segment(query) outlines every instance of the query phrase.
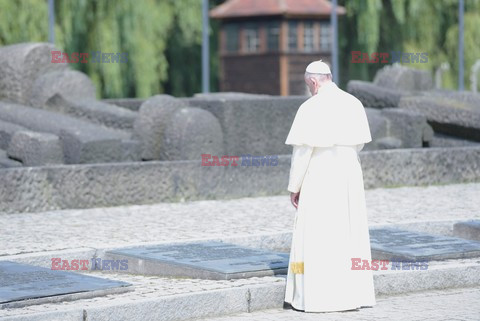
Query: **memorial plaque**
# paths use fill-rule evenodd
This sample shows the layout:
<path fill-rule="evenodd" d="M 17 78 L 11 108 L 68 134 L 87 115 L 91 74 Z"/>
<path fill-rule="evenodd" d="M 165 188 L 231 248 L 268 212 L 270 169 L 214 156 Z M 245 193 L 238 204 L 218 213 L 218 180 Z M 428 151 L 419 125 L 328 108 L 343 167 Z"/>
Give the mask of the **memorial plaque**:
<path fill-rule="evenodd" d="M 376 228 L 370 230 L 370 236 L 372 255 L 372 259 L 397 259 L 414 261 L 431 260 L 442 260 L 475 257 L 480 257 L 480 242 L 454 237 L 433 235 L 431 234 L 404 230 L 392 228 Z"/>
<path fill-rule="evenodd" d="M 210 241 L 206 242 L 185 243 L 121 249 L 110 251 L 106 254 L 114 259 L 129 259 L 129 272 L 154 275 L 211 279 L 223 279 L 244 278 L 256 276 L 263 276 L 283 273 L 287 274 L 289 254 L 260 249 L 250 248 L 228 243 Z"/>
<path fill-rule="evenodd" d="M 131 284 L 119 281 L 114 281 L 102 278 L 89 276 L 82 274 L 71 272 L 60 271 L 7 261 L 0 261 L 0 309 L 5 308 L 22 307 L 28 305 L 84 298 L 88 298 L 96 296 L 129 291 L 127 287 Z M 74 298 L 71 294 L 76 294 Z"/>
<path fill-rule="evenodd" d="M 453 230 L 453 234 L 458 237 L 459 237 L 472 240 L 480 241 L 480 220 L 467 220 L 469 221 L 465 221 L 459 222 L 454 224 Z"/>

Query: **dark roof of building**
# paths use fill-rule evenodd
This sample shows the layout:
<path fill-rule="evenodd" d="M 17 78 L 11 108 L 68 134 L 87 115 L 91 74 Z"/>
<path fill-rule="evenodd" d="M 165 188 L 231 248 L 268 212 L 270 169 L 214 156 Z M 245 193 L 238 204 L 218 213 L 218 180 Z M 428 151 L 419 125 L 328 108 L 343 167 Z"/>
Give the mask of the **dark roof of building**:
<path fill-rule="evenodd" d="M 217 19 L 234 18 L 257 16 L 299 16 L 297 17 L 306 16 L 313 17 L 314 16 L 326 16 L 330 15 L 332 6 L 330 2 L 326 0 L 228 0 L 210 11 L 210 16 Z M 345 7 L 337 6 L 337 13 L 341 15 L 345 14 Z"/>

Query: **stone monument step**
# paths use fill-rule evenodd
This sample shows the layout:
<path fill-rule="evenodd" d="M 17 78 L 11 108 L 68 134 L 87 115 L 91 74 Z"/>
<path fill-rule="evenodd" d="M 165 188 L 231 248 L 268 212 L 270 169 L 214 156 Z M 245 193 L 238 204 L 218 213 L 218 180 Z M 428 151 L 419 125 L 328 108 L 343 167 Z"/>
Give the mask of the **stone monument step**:
<path fill-rule="evenodd" d="M 128 260 L 129 264 L 128 272 L 145 275 L 155 275 L 165 277 L 183 277 L 218 280 L 223 280 L 264 276 L 287 273 L 289 254 L 277 252 L 268 250 L 215 241 L 204 241 L 202 242 L 194 242 L 167 244 L 154 246 L 117 249 L 106 252 L 106 256 L 114 260 Z"/>
<path fill-rule="evenodd" d="M 70 272 L 60 271 L 9 261 L 0 261 L 0 309 L 14 308 L 18 308 L 31 305 L 67 301 L 129 291 L 129 284 L 125 282 L 117 281 Z"/>
<path fill-rule="evenodd" d="M 412 231 L 394 227 L 384 227 L 380 228 L 370 228 L 370 236 L 372 255 L 374 259 L 421 261 L 441 260 L 467 258 L 474 257 L 480 257 L 480 242 L 457 237 L 437 235 L 423 232 Z"/>

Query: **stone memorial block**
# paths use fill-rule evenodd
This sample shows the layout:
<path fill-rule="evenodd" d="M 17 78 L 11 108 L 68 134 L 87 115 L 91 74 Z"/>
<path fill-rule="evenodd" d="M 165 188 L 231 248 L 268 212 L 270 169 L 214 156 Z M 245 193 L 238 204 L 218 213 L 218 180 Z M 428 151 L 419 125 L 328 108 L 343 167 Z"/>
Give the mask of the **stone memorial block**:
<path fill-rule="evenodd" d="M 164 143 L 164 132 L 171 118 L 176 111 L 187 106 L 183 101 L 168 95 L 156 95 L 146 100 L 140 107 L 139 114 L 134 123 L 133 127 L 134 139 L 139 140 L 142 145 L 142 159 L 147 160 L 153 160 L 166 159 L 165 155 L 162 154 Z"/>
<path fill-rule="evenodd" d="M 480 94 L 470 93 L 459 94 L 452 91 L 436 91 L 425 92 L 414 96 L 404 96 L 400 101 L 398 107 L 404 109 L 411 110 L 426 116 L 429 123 L 435 131 L 445 134 L 460 137 L 471 140 L 480 141 Z"/>
<path fill-rule="evenodd" d="M 26 131 L 17 131 L 12 137 L 7 152 L 8 156 L 13 159 L 21 161 L 26 166 L 37 166 L 53 164 L 64 164 L 64 157 L 62 144 L 58 136 L 48 133 L 41 133 L 24 130 Z"/>
<path fill-rule="evenodd" d="M 21 307 L 29 305 L 56 302 L 86 298 L 117 293 L 121 293 L 132 290 L 129 283 L 90 276 L 78 273 L 55 270 L 7 261 L 0 261 L 0 309 Z"/>
<path fill-rule="evenodd" d="M 419 113 L 408 110 L 396 108 L 386 108 L 382 110 L 382 115 L 389 119 L 389 135 L 398 138 L 402 140 L 402 146 L 405 148 L 421 148 L 424 143 L 428 143 L 433 136 L 433 131 L 430 125 L 428 125 L 426 117 Z"/>
<path fill-rule="evenodd" d="M 199 108 L 191 107 L 185 107 L 177 110 L 172 116 L 165 128 L 163 139 L 164 144 L 161 149 L 161 160 L 199 160 L 201 154 L 220 155 L 224 155 L 222 128 L 217 118 L 207 111 Z"/>
<path fill-rule="evenodd" d="M 67 164 L 109 162 L 121 161 L 124 153 L 121 140 L 130 139 L 131 134 L 128 132 L 102 126 L 66 115 L 36 108 L 29 107 L 17 104 L 0 102 L 0 118 L 4 121 L 17 124 L 33 131 L 46 132 L 59 136 L 63 144 L 64 157 Z"/>
<path fill-rule="evenodd" d="M 39 76 L 50 72 L 68 69 L 68 64 L 60 63 L 51 63 L 52 56 L 50 52 L 58 50 L 55 46 L 49 43 L 20 43 L 15 45 L 4 46 L 0 48 L 0 100 L 4 100 L 24 104 L 28 102 L 28 96 L 32 91 L 33 84 Z"/>
<path fill-rule="evenodd" d="M 361 101 L 364 107 L 379 108 L 397 107 L 399 103 L 402 96 L 406 94 L 404 91 L 393 89 L 383 87 L 383 86 L 374 84 L 370 82 L 357 80 L 350 80 L 347 85 L 347 91 L 353 95 Z"/>
<path fill-rule="evenodd" d="M 286 274 L 288 266 L 288 254 L 261 249 L 251 248 L 228 243 L 208 241 L 209 242 L 180 243 L 143 247 L 119 249 L 107 252 L 107 255 L 115 259 L 129 259 L 129 272 L 170 277 L 180 277 L 210 279 L 220 280 L 280 274 Z"/>
<path fill-rule="evenodd" d="M 422 260 L 442 260 L 475 257 L 480 257 L 480 242 L 473 241 L 455 237 L 441 236 L 392 228 L 375 228 L 370 230 L 370 236 L 372 256 L 373 259 L 384 259 L 388 260 L 395 259 L 399 259 L 415 261 Z"/>
<path fill-rule="evenodd" d="M 470 220 L 466 221 L 460 222 L 454 224 L 453 229 L 453 233 L 455 236 L 467 239 L 473 240 L 480 241 L 480 220 Z"/>
<path fill-rule="evenodd" d="M 35 80 L 29 93 L 28 100 L 29 105 L 36 107 L 43 107 L 49 99 L 57 94 L 74 101 L 89 99 L 94 100 L 96 97 L 96 89 L 93 83 L 86 74 L 75 70 L 70 70 L 53 71 L 42 75 Z"/>
<path fill-rule="evenodd" d="M 396 64 L 386 66 L 377 71 L 373 83 L 384 88 L 409 91 L 420 91 L 431 90 L 433 87 L 433 79 L 431 73 L 428 71 L 411 68 L 395 63 Z"/>
<path fill-rule="evenodd" d="M 194 98 L 185 100 L 192 106 L 201 108 L 210 112 L 218 119 L 222 129 L 225 153 L 229 155 L 240 155 L 244 154 L 261 155 L 283 155 L 292 153 L 291 146 L 284 143 L 299 106 L 309 98 L 305 96 L 296 96 L 282 97 L 276 96 L 266 97 L 248 96 L 234 95 L 220 96 L 210 95 L 203 98 Z"/>
<path fill-rule="evenodd" d="M 97 124 L 104 125 L 108 127 L 125 130 L 130 130 L 133 128 L 133 124 L 137 116 L 137 113 L 130 110 L 90 98 L 81 98 L 74 100 L 58 93 L 47 100 L 43 108 L 51 111 L 73 116 L 87 120 Z"/>

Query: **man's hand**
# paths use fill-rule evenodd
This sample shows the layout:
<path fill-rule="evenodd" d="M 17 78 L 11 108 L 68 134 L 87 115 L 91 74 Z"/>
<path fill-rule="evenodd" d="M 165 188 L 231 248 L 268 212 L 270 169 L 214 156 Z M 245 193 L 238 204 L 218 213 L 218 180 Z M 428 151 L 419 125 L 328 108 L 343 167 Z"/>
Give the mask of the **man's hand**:
<path fill-rule="evenodd" d="M 293 206 L 297 209 L 299 200 L 300 192 L 294 193 L 292 192 L 290 196 L 291 196 L 291 202 Z"/>

